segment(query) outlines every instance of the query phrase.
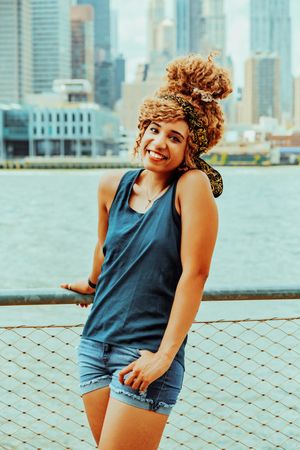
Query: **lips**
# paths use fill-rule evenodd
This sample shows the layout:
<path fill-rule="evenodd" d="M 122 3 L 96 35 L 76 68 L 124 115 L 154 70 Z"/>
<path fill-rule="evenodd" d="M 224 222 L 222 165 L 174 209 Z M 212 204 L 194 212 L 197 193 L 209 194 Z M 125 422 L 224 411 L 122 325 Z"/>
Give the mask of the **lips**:
<path fill-rule="evenodd" d="M 145 150 L 149 153 L 150 157 L 154 159 L 159 160 L 167 159 L 167 157 L 161 153 L 150 149 Z"/>

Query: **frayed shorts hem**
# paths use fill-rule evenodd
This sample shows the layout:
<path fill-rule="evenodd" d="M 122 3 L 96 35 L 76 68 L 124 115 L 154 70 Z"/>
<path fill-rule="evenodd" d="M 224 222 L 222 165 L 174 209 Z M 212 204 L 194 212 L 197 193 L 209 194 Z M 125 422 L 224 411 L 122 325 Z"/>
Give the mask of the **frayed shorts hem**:
<path fill-rule="evenodd" d="M 79 387 L 81 396 L 85 394 L 93 391 L 99 389 L 106 387 L 109 387 L 112 377 L 108 375 L 104 375 L 104 376 L 99 377 L 86 382 L 80 383 Z"/>
<path fill-rule="evenodd" d="M 111 377 L 107 376 L 103 376 L 93 380 L 80 384 L 80 390 L 81 396 L 93 391 L 106 387 L 110 387 L 110 396 L 123 403 L 140 408 L 140 409 L 151 410 L 161 414 L 168 415 L 170 414 L 174 405 L 169 405 L 163 402 L 159 402 L 154 409 L 153 407 L 154 403 L 152 399 L 148 399 L 122 389 L 116 388 L 110 385 Z"/>
<path fill-rule="evenodd" d="M 160 414 L 169 415 L 171 412 L 174 405 L 168 405 L 163 402 L 159 402 L 155 409 L 156 410 L 152 409 L 153 405 L 153 400 L 140 397 L 134 394 L 121 389 L 116 389 L 112 387 L 111 390 L 110 396 L 115 399 L 121 402 L 141 409 L 153 411 Z"/>

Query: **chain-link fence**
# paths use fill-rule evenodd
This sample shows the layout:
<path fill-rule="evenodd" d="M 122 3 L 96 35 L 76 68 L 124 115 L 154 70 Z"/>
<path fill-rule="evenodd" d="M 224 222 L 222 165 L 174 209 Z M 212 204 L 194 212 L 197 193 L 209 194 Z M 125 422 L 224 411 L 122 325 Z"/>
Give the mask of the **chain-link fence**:
<path fill-rule="evenodd" d="M 186 354 L 186 369 L 184 385 L 180 398 L 169 419 L 160 448 L 164 450 L 177 448 L 203 450 L 215 449 L 238 450 L 242 449 L 271 450 L 275 449 L 300 450 L 300 316 L 294 318 L 198 322 L 194 324 L 190 333 Z M 1 375 L 0 394 L 0 449 L 62 449 L 83 450 L 95 447 L 87 424 L 78 390 L 76 359 L 76 350 L 82 325 L 73 326 L 5 327 L 0 328 L 0 371 Z"/>

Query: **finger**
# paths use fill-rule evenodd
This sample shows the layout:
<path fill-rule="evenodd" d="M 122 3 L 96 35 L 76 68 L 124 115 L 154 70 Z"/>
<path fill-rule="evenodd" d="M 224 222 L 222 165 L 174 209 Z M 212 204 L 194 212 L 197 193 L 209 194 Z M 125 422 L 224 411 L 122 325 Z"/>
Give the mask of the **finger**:
<path fill-rule="evenodd" d="M 128 379 L 126 379 L 124 384 L 129 386 L 133 386 L 132 385 L 137 377 L 137 373 L 133 371 L 132 370 L 132 374 L 131 375 L 126 378 Z"/>
<path fill-rule="evenodd" d="M 119 381 L 123 383 L 124 375 L 125 375 L 130 372 L 131 372 L 134 366 L 134 362 L 132 363 L 131 363 L 127 366 L 122 369 L 119 373 Z"/>
<path fill-rule="evenodd" d="M 125 376 L 130 372 L 131 372 L 132 369 L 128 369 L 130 370 L 126 370 L 126 372 L 120 373 L 119 376 L 119 380 L 123 385 L 125 382 Z"/>
<path fill-rule="evenodd" d="M 134 360 L 132 363 L 128 364 L 129 365 L 120 370 L 119 375 L 123 376 L 132 371 L 132 370 L 134 366 Z"/>
<path fill-rule="evenodd" d="M 135 379 L 131 386 L 133 389 L 138 390 L 143 382 L 142 378 L 135 378 Z"/>
<path fill-rule="evenodd" d="M 140 392 L 145 392 L 147 389 L 149 385 L 147 382 L 143 381 L 141 384 L 140 389 L 139 387 Z"/>

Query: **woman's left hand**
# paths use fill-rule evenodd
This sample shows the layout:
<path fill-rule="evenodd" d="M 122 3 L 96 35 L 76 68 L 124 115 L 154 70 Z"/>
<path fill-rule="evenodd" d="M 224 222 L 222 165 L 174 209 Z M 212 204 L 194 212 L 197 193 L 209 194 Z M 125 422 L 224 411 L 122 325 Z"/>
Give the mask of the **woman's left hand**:
<path fill-rule="evenodd" d="M 141 391 L 141 392 L 146 390 L 150 384 L 164 374 L 169 368 L 172 362 L 167 357 L 162 355 L 158 353 L 154 353 L 148 350 L 140 350 L 141 357 L 131 363 L 127 366 L 122 369 L 119 374 L 119 381 L 123 384 L 130 386 L 134 389 Z M 132 371 L 130 376 L 124 381 L 124 376 Z"/>

